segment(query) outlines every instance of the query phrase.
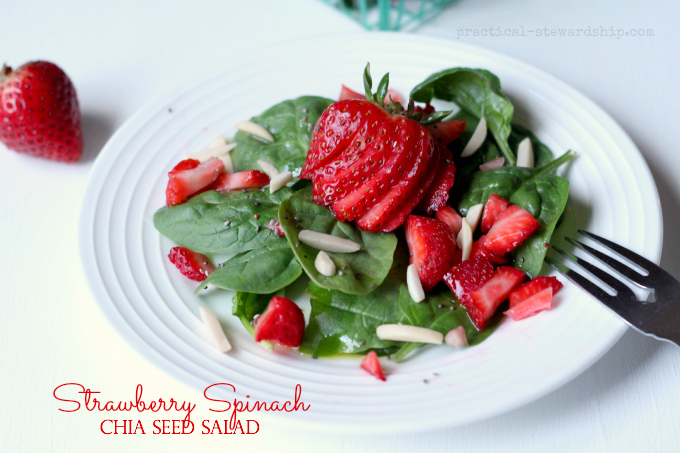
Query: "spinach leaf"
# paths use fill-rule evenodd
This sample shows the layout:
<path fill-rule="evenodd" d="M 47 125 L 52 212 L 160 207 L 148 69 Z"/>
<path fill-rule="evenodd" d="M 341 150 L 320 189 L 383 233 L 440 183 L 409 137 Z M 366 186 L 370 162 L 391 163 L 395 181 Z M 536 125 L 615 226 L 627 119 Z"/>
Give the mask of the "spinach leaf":
<path fill-rule="evenodd" d="M 484 117 L 487 122 L 487 126 L 494 138 L 498 147 L 510 165 L 515 165 L 517 159 L 507 143 L 511 132 L 511 124 L 514 108 L 510 102 L 501 92 L 499 79 L 487 70 L 457 67 L 446 70 L 433 74 L 414 88 L 410 93 L 410 97 L 419 102 L 429 102 L 434 98 L 455 102 L 462 109 L 472 114 L 478 119 Z"/>
<path fill-rule="evenodd" d="M 380 340 L 376 334 L 377 327 L 383 324 L 391 324 L 400 323 L 430 328 L 445 333 L 463 324 L 471 346 L 480 343 L 492 333 L 502 318 L 502 313 L 489 323 L 484 330 L 478 331 L 469 319 L 467 313 L 447 288 L 439 292 L 431 293 L 424 302 L 416 303 L 411 299 L 405 280 L 406 268 L 408 264 L 407 250 L 402 246 L 397 248 L 392 269 L 382 285 L 368 295 L 350 295 L 334 290 L 323 289 L 312 283 L 307 291 L 312 295 L 311 302 L 312 310 L 301 348 L 301 352 L 323 356 L 328 356 L 344 353 L 363 353 L 374 349 L 380 355 L 392 354 L 392 360 L 400 360 L 421 344 Z"/>
<path fill-rule="evenodd" d="M 236 133 L 233 142 L 238 145 L 231 153 L 232 160 L 236 171 L 242 171 L 250 169 L 259 169 L 257 159 L 267 160 L 281 171 L 292 171 L 295 177 L 299 174 L 304 163 L 315 124 L 325 109 L 335 101 L 326 98 L 313 96 L 304 96 L 291 100 L 287 100 L 273 106 L 250 121 L 261 125 L 271 133 L 276 140 L 272 143 L 267 143 L 249 134 L 240 131 Z"/>
<path fill-rule="evenodd" d="M 371 233 L 362 231 L 349 222 L 339 222 L 328 208 L 317 205 L 312 200 L 311 190 L 307 189 L 298 192 L 282 203 L 279 209 L 279 222 L 296 257 L 309 277 L 321 288 L 340 290 L 345 293 L 360 295 L 369 293 L 382 283 L 391 268 L 397 241 L 396 235 L 389 233 Z M 335 276 L 327 277 L 318 272 L 314 263 L 319 250 L 301 243 L 298 238 L 299 231 L 303 229 L 310 230 L 349 239 L 361 245 L 361 250 L 353 253 L 327 253 L 334 263 L 338 271 Z"/>
<path fill-rule="evenodd" d="M 287 241 L 280 240 L 265 245 L 259 248 L 238 254 L 226 261 L 204 280 L 196 291 L 197 293 L 209 284 L 227 290 L 249 292 L 259 294 L 267 294 L 275 292 L 294 282 L 303 273 Z"/>
<path fill-rule="evenodd" d="M 526 272 L 532 278 L 540 274 L 543 263 L 553 231 L 565 208 L 567 202 L 569 190 L 569 183 L 566 179 L 550 174 L 544 174 L 533 178 L 522 185 L 510 198 L 510 202 L 525 209 L 540 221 L 541 227 L 529 238 L 525 242 L 512 252 L 514 259 L 514 266 Z"/>
<path fill-rule="evenodd" d="M 153 219 L 154 225 L 159 232 L 177 244 L 201 253 L 239 253 L 255 249 L 283 239 L 270 230 L 262 227 L 264 223 L 278 216 L 279 204 L 293 193 L 289 188 L 285 187 L 270 195 L 268 188 L 264 193 L 258 190 L 245 192 L 233 191 L 223 195 L 214 191 L 205 192 L 192 198 L 185 203 L 172 207 L 163 207 L 156 212 Z"/>
<path fill-rule="evenodd" d="M 495 331 L 503 316 L 500 310 L 482 331 L 478 330 L 469 318 L 465 309 L 448 289 L 440 292 L 429 294 L 426 300 L 420 303 L 416 303 L 411 299 L 406 285 L 402 285 L 399 295 L 398 303 L 405 316 L 405 324 L 429 328 L 438 331 L 445 335 L 450 331 L 460 326 L 464 328 L 469 345 L 479 344 Z M 421 343 L 402 343 L 402 347 L 390 357 L 396 362 L 402 361 L 410 352 L 423 344 Z"/>
<path fill-rule="evenodd" d="M 240 319 L 243 325 L 250 334 L 254 336 L 254 328 L 251 323 L 256 315 L 262 314 L 266 309 L 270 301 L 278 293 L 263 294 L 259 294 L 237 291 L 234 295 L 232 302 L 232 314 Z"/>

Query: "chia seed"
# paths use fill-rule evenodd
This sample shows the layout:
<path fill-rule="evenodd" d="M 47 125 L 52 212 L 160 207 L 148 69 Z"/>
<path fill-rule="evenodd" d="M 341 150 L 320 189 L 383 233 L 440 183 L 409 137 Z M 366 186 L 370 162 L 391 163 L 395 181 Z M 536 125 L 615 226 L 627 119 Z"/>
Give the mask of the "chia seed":
<path fill-rule="evenodd" d="M 336 273 L 340 276 L 343 276 L 344 274 L 345 273 L 341 270 Z"/>
<path fill-rule="evenodd" d="M 259 201 L 255 201 L 254 204 L 256 206 L 260 206 L 261 203 Z"/>
<path fill-rule="evenodd" d="M 226 220 L 224 223 L 225 226 L 229 226 L 231 222 L 230 220 Z"/>
<path fill-rule="evenodd" d="M 311 358 L 315 360 L 319 358 L 315 355 L 311 355 L 313 356 Z"/>
<path fill-rule="evenodd" d="M 430 383 L 429 382 L 427 379 L 423 379 L 423 383 L 426 384 Z"/>
<path fill-rule="evenodd" d="M 372 288 L 376 288 L 378 286 L 374 283 L 373 283 L 369 286 Z"/>

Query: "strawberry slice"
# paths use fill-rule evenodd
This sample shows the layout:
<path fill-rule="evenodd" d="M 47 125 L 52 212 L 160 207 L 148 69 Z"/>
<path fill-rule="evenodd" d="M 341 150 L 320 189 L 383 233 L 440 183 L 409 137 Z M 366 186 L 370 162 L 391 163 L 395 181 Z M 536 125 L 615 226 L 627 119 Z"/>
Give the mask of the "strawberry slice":
<path fill-rule="evenodd" d="M 284 346 L 297 347 L 301 344 L 305 327 L 305 322 L 303 313 L 297 305 L 289 299 L 275 295 L 270 302 L 265 312 L 256 319 L 255 324 L 255 340 L 259 342 L 265 340 Z"/>
<path fill-rule="evenodd" d="M 360 366 L 369 373 L 374 376 L 379 380 L 386 381 L 386 379 L 383 373 L 378 357 L 377 353 L 374 351 L 370 351 L 365 357 L 362 361 Z"/>
<path fill-rule="evenodd" d="M 457 236 L 462 226 L 462 217 L 450 206 L 446 205 L 438 209 L 435 215 L 437 219 L 447 224 L 454 234 Z"/>
<path fill-rule="evenodd" d="M 214 182 L 224 171 L 224 164 L 220 159 L 212 158 L 201 164 L 195 165 L 198 160 L 189 159 L 181 162 L 169 172 L 169 180 L 166 192 L 166 201 L 168 206 L 173 206 L 184 202 L 192 195 L 200 191 Z"/>
<path fill-rule="evenodd" d="M 503 266 L 498 268 L 491 278 L 487 279 L 485 283 L 470 294 L 469 304 L 466 305 L 467 311 L 470 318 L 478 329 L 482 330 L 486 323 L 494 314 L 500 304 L 508 298 L 509 294 L 525 280 L 526 276 L 524 272 L 518 269 L 506 266 Z"/>
<path fill-rule="evenodd" d="M 466 126 L 466 122 L 463 120 L 450 120 L 452 121 L 439 122 L 427 127 L 437 143 L 444 146 L 451 143 L 460 137 Z"/>
<path fill-rule="evenodd" d="M 486 236 L 485 246 L 490 250 L 500 255 L 502 255 L 514 249 L 520 245 L 540 227 L 540 223 L 530 214 L 522 208 L 513 204 L 500 214 Z"/>
<path fill-rule="evenodd" d="M 556 277 L 551 277 L 539 276 L 526 283 L 511 293 L 509 297 L 509 307 L 512 308 L 518 304 L 531 297 L 535 294 L 548 288 L 552 288 L 552 293 L 553 295 L 559 292 L 563 285 Z"/>
<path fill-rule="evenodd" d="M 481 230 L 484 234 L 488 232 L 496 221 L 499 215 L 510 206 L 510 202 L 496 194 L 489 195 L 489 197 L 485 205 L 482 216 L 481 225 Z"/>
<path fill-rule="evenodd" d="M 430 188 L 418 206 L 420 210 L 425 211 L 430 215 L 446 205 L 449 197 L 449 192 L 454 183 L 456 169 L 451 152 L 445 147 L 440 147 L 441 161 L 434 179 Z"/>
<path fill-rule="evenodd" d="M 532 316 L 544 310 L 550 310 L 552 307 L 553 287 L 548 287 L 520 302 L 508 310 L 503 313 L 515 321 L 518 321 Z"/>
<path fill-rule="evenodd" d="M 235 190 L 259 188 L 269 184 L 270 180 L 266 174 L 257 170 L 248 170 L 246 171 L 231 174 L 227 173 L 221 174 L 209 189 L 218 191 L 219 192 L 225 192 L 231 190 Z"/>
<path fill-rule="evenodd" d="M 192 280 L 199 281 L 203 281 L 215 270 L 215 266 L 210 261 L 207 256 L 190 250 L 184 247 L 176 246 L 170 250 L 168 257 L 171 262 L 179 269 L 182 274 Z"/>
<path fill-rule="evenodd" d="M 441 280 L 443 276 L 452 266 L 453 256 L 456 246 L 454 237 L 448 227 L 438 220 L 414 215 L 410 215 L 406 222 L 406 239 L 411 256 L 409 264 L 415 264 L 424 290 L 429 292 Z"/>
<path fill-rule="evenodd" d="M 493 276 L 494 272 L 492 264 L 485 257 L 473 257 L 451 268 L 451 270 L 444 275 L 443 279 L 460 302 L 464 305 L 468 305 L 470 294 L 485 283 L 489 279 Z"/>
<path fill-rule="evenodd" d="M 498 254 L 488 249 L 485 244 L 487 239 L 486 235 L 482 235 L 477 241 L 473 242 L 471 250 L 471 257 L 479 256 L 483 257 L 489 260 L 495 266 L 508 264 L 510 260 L 507 256 Z"/>

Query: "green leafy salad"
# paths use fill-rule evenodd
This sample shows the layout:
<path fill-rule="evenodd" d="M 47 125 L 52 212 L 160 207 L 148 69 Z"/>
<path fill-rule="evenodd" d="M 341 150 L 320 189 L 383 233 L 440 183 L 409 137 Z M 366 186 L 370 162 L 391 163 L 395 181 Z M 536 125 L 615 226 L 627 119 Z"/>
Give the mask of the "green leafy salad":
<path fill-rule="evenodd" d="M 284 101 L 239 125 L 231 142 L 222 139 L 211 149 L 189 156 L 169 172 L 168 205 L 158 210 L 152 219 L 157 230 L 176 244 L 168 256 L 184 275 L 199 282 L 196 297 L 209 285 L 226 290 L 224 301 L 257 341 L 294 348 L 315 358 L 346 354 L 366 355 L 361 367 L 384 380 L 377 357 L 401 361 L 426 342 L 465 348 L 483 342 L 506 316 L 518 321 L 551 308 L 552 298 L 562 285 L 553 277 L 539 277 L 551 237 L 567 203 L 570 183 L 555 171 L 572 157 L 568 151 L 556 160 L 551 150 L 527 129 L 512 123 L 514 110 L 495 75 L 484 69 L 454 68 L 435 73 L 416 86 L 405 101 L 389 87 L 389 75 L 382 77 L 374 93 L 369 65 L 364 72 L 364 95 L 343 87 L 339 101 L 312 95 Z M 301 285 L 306 286 L 312 309 L 306 320 L 290 296 Z M 438 111 L 432 106 L 441 100 L 458 107 L 451 111 Z M 212 265 L 212 256 L 231 255 L 225 262 Z"/>

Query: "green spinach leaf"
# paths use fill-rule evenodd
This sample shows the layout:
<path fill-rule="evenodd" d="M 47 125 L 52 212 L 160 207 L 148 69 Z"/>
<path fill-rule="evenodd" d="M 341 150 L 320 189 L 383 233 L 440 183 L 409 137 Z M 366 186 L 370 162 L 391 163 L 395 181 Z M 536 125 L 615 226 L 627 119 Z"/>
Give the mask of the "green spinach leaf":
<path fill-rule="evenodd" d="M 294 282 L 303 273 L 287 241 L 280 240 L 265 245 L 259 248 L 238 254 L 226 261 L 204 280 L 196 291 L 197 293 L 209 284 L 227 290 L 247 292 L 259 294 L 267 294 L 275 292 Z"/>
<path fill-rule="evenodd" d="M 291 189 L 285 187 L 270 195 L 268 188 L 264 193 L 258 190 L 245 192 L 233 191 L 223 195 L 212 190 L 194 197 L 182 204 L 172 207 L 163 207 L 156 212 L 153 219 L 156 229 L 175 243 L 201 253 L 239 253 L 255 249 L 271 243 L 284 240 L 268 229 L 261 226 L 278 215 L 279 204 L 293 193 Z"/>
<path fill-rule="evenodd" d="M 243 325 L 250 334 L 254 336 L 254 328 L 251 323 L 256 315 L 262 314 L 266 309 L 270 301 L 278 293 L 263 294 L 259 294 L 237 291 L 234 295 L 232 301 L 232 314 L 240 319 Z"/>
<path fill-rule="evenodd" d="M 258 159 L 266 160 L 282 171 L 292 171 L 295 177 L 299 174 L 304 163 L 315 124 L 325 109 L 335 101 L 326 98 L 313 96 L 303 96 L 298 98 L 284 101 L 276 105 L 250 120 L 266 128 L 275 138 L 274 143 L 267 143 L 249 134 L 240 131 L 236 133 L 233 141 L 238 145 L 231 153 L 232 160 L 236 171 L 242 171 L 250 169 L 259 169 Z"/>
<path fill-rule="evenodd" d="M 478 119 L 484 117 L 487 122 L 487 126 L 494 138 L 498 147 L 510 165 L 515 165 L 517 159 L 507 143 L 511 132 L 511 124 L 514 108 L 510 102 L 501 92 L 499 79 L 487 70 L 457 67 L 439 72 L 430 76 L 411 91 L 410 97 L 419 102 L 429 102 L 434 98 L 455 102 L 462 109 L 472 114 Z"/>
<path fill-rule="evenodd" d="M 360 295 L 369 293 L 382 283 L 391 268 L 397 241 L 396 235 L 389 233 L 371 233 L 362 231 L 349 222 L 339 222 L 328 208 L 317 205 L 312 200 L 311 190 L 307 189 L 298 192 L 282 203 L 279 210 L 279 222 L 296 257 L 309 277 L 321 288 L 340 290 L 345 293 Z M 314 263 L 319 250 L 301 243 L 298 238 L 299 231 L 305 229 L 349 239 L 361 245 L 361 250 L 353 253 L 328 253 L 329 257 L 333 260 L 338 271 L 335 276 L 327 277 L 318 272 Z"/>

